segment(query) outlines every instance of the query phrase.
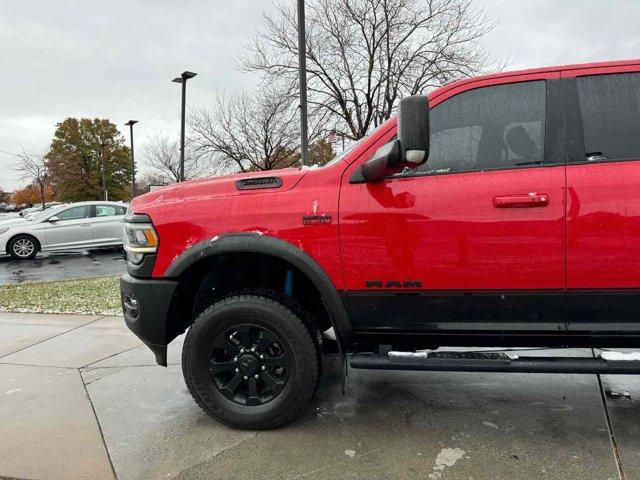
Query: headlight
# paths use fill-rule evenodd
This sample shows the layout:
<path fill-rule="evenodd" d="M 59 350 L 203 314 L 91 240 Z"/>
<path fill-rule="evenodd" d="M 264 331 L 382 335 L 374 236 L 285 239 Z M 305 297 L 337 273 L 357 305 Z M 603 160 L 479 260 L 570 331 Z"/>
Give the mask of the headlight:
<path fill-rule="evenodd" d="M 6 233 L 9 229 L 10 228 L 0 228 L 0 234 L 2 234 Z"/>
<path fill-rule="evenodd" d="M 135 264 L 140 263 L 143 259 L 145 254 L 154 253 L 157 251 L 158 243 L 158 237 L 152 225 L 147 223 L 130 223 L 124 222 L 124 248 L 127 252 L 128 259 Z"/>

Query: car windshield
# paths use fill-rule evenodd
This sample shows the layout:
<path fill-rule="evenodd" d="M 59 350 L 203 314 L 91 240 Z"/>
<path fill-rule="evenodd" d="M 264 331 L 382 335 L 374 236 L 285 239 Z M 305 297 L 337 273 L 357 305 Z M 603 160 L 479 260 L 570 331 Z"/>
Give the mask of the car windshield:
<path fill-rule="evenodd" d="M 60 210 L 61 208 L 65 206 L 66 205 L 58 205 L 60 206 L 50 207 L 45 209 L 45 210 L 34 213 L 29 216 L 28 220 L 35 222 L 41 221 L 43 219 L 49 216 L 55 212 Z"/>

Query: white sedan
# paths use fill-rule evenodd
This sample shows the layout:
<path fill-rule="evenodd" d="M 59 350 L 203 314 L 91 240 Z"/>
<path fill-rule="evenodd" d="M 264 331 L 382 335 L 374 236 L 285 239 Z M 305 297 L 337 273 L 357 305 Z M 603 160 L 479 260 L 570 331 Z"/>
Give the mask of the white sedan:
<path fill-rule="evenodd" d="M 0 254 L 7 253 L 20 260 L 33 258 L 40 251 L 56 251 L 121 246 L 123 242 L 122 237 L 123 220 L 127 210 L 127 204 L 118 202 L 92 201 L 66 204 L 50 208 L 25 218 L 14 218 L 0 222 Z"/>

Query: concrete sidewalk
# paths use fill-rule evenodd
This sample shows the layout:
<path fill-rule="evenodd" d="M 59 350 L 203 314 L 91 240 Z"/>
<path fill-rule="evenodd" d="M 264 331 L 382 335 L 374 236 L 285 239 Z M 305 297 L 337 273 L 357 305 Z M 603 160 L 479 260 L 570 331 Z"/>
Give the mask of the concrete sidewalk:
<path fill-rule="evenodd" d="M 180 339 L 170 347 L 169 368 L 156 367 L 152 354 L 126 329 L 121 318 L 59 315 L 0 314 L 0 476 L 33 479 L 148 479 L 165 478 L 194 479 L 393 479 L 614 479 L 622 467 L 625 479 L 640 479 L 640 380 L 636 377 L 602 378 L 602 386 L 594 375 L 562 375 L 386 372 L 350 371 L 346 398 L 340 394 L 335 357 L 327 360 L 327 375 L 309 411 L 293 425 L 275 431 L 249 432 L 225 428 L 204 415 L 188 395 L 179 366 Z M 608 390 L 631 396 L 606 396 Z"/>

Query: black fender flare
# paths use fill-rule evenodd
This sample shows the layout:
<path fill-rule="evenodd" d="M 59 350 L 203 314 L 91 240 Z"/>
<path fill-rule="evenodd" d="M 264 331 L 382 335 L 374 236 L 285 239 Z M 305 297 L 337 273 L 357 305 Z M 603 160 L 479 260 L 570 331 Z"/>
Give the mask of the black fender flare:
<path fill-rule="evenodd" d="M 305 275 L 319 291 L 335 332 L 341 352 L 344 352 L 351 337 L 351 329 L 349 319 L 344 305 L 336 288 L 322 267 L 304 251 L 283 240 L 257 233 L 234 233 L 214 237 L 210 240 L 200 242 L 187 249 L 174 260 L 164 274 L 165 277 L 179 278 L 183 272 L 195 263 L 205 258 L 227 253 L 255 253 L 269 255 L 283 260 L 289 263 Z"/>

